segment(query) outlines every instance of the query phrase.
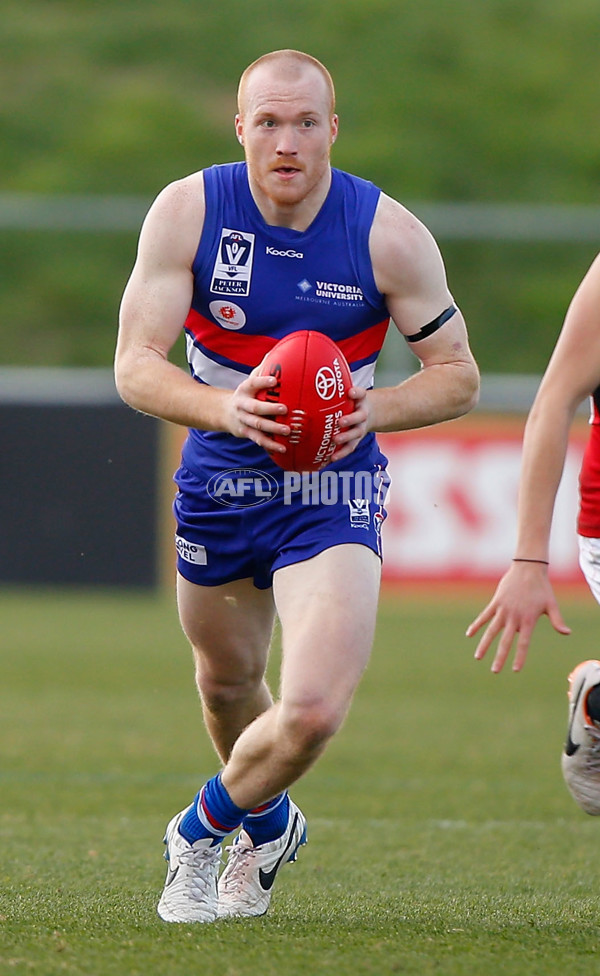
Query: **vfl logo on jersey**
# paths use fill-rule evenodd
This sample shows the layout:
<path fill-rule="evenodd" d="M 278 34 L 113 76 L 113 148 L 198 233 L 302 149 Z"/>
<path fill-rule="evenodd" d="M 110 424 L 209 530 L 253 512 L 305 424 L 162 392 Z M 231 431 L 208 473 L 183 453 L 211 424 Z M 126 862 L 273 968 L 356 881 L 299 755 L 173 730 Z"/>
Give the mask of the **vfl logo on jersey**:
<path fill-rule="evenodd" d="M 210 290 L 215 293 L 225 295 L 247 296 L 249 293 L 252 269 L 255 235 L 222 227 L 221 238 L 213 271 Z"/>

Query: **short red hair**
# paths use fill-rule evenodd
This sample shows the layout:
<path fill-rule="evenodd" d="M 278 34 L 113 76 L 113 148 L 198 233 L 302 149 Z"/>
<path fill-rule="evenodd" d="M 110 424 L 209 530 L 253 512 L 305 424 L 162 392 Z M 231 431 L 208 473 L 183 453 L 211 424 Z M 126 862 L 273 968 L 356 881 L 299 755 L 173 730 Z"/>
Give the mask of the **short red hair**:
<path fill-rule="evenodd" d="M 242 103 L 244 99 L 244 92 L 249 76 L 254 69 L 264 64 L 280 61 L 292 66 L 296 65 L 298 69 L 302 67 L 311 66 L 317 69 L 325 80 L 330 96 L 330 108 L 332 116 L 335 111 L 335 90 L 332 78 L 326 67 L 317 59 L 303 52 L 292 49 L 282 49 L 263 55 L 250 64 L 244 71 L 241 76 L 238 88 L 238 110 L 242 115 Z"/>

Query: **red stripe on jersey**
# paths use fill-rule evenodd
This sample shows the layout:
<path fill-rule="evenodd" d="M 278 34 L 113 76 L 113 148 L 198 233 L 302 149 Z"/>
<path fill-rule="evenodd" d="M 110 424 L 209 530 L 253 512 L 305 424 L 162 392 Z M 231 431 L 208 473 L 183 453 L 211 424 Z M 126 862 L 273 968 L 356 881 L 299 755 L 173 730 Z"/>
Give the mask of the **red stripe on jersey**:
<path fill-rule="evenodd" d="M 207 319 L 195 310 L 191 308 L 184 326 L 205 349 L 234 362 L 251 367 L 255 367 L 274 346 L 279 339 L 266 336 L 256 335 L 225 329 Z M 350 364 L 376 356 L 382 347 L 390 320 L 387 318 L 354 336 L 339 340 L 337 344 Z"/>
<path fill-rule="evenodd" d="M 354 336 L 341 340 L 337 343 L 349 364 L 368 359 L 378 354 L 382 347 L 390 320 L 387 318 Z"/>
<path fill-rule="evenodd" d="M 255 335 L 226 330 L 207 319 L 191 308 L 185 323 L 185 327 L 206 349 L 215 353 L 236 363 L 248 366 L 253 368 L 259 364 L 267 353 L 271 350 L 278 340 L 267 336 Z"/>

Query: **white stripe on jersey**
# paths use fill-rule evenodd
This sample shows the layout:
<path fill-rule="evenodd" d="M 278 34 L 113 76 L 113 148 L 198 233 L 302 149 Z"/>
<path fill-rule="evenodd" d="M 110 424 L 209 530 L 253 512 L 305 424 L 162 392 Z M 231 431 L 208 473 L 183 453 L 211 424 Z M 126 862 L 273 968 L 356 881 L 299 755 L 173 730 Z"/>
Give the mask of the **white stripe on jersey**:
<path fill-rule="evenodd" d="M 243 380 L 247 378 L 248 374 L 228 366 L 217 363 L 204 354 L 194 343 L 190 336 L 186 335 L 187 358 L 194 376 L 209 385 L 226 389 L 235 389 Z M 352 381 L 355 386 L 369 389 L 373 387 L 375 368 L 375 363 L 369 363 L 352 372 Z"/>
<path fill-rule="evenodd" d="M 219 364 L 208 357 L 195 346 L 190 336 L 186 334 L 187 357 L 194 376 L 211 386 L 234 390 L 249 375 L 231 367 Z"/>
<path fill-rule="evenodd" d="M 352 380 L 354 386 L 369 389 L 373 388 L 375 368 L 375 363 L 370 363 L 358 368 L 352 372 Z"/>

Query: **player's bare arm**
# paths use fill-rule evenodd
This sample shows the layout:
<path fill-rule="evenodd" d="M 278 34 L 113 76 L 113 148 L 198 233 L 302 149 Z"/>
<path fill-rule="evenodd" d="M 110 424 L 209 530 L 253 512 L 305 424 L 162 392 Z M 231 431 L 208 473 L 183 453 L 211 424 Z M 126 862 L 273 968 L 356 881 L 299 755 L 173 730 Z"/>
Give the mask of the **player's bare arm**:
<path fill-rule="evenodd" d="M 484 625 L 488 625 L 476 648 L 475 659 L 483 659 L 496 637 L 500 637 L 490 670 L 497 672 L 502 670 L 515 644 L 513 670 L 519 671 L 524 665 L 533 632 L 540 616 L 547 615 L 554 629 L 561 634 L 571 633 L 561 615 L 549 577 L 549 544 L 554 505 L 565 461 L 570 427 L 577 407 L 597 388 L 600 375 L 600 260 L 596 259 L 572 301 L 561 333 L 527 420 L 524 437 L 522 469 L 519 492 L 516 558 L 500 581 L 493 598 L 467 629 L 467 636 L 474 636 Z"/>
<path fill-rule="evenodd" d="M 137 259 L 121 303 L 119 331 L 115 363 L 116 384 L 121 397 L 132 407 L 142 412 L 188 427 L 229 432 L 238 437 L 247 437 L 269 450 L 282 451 L 269 435 L 274 433 L 287 434 L 290 428 L 272 418 L 286 412 L 284 407 L 256 400 L 256 393 L 274 382 L 273 378 L 251 375 L 234 391 L 199 384 L 187 373 L 169 360 L 169 354 L 180 334 L 190 307 L 193 287 L 192 264 L 202 228 L 204 209 L 202 175 L 198 173 L 165 188 L 150 209 L 141 231 Z"/>
<path fill-rule="evenodd" d="M 397 387 L 376 389 L 367 393 L 368 429 L 375 431 L 396 431 L 425 426 L 460 416 L 470 410 L 477 402 L 479 390 L 479 372 L 469 348 L 466 327 L 460 310 L 456 309 L 440 327 L 430 332 L 426 328 L 421 339 L 420 332 L 454 305 L 448 288 L 444 266 L 438 247 L 428 231 L 409 211 L 382 193 L 373 225 L 370 242 L 376 285 L 385 296 L 392 319 L 401 333 L 410 339 L 411 348 L 421 362 L 422 368 Z"/>
<path fill-rule="evenodd" d="M 459 416 L 471 409 L 477 401 L 479 389 L 479 372 L 470 351 L 464 319 L 458 309 L 432 334 L 426 328 L 421 340 L 420 331 L 455 306 L 448 288 L 441 254 L 431 234 L 410 212 L 382 193 L 371 233 L 370 245 L 376 282 L 386 301 L 396 327 L 407 337 L 423 368 L 398 386 L 367 391 L 354 388 L 350 394 L 355 400 L 357 410 L 340 421 L 341 432 L 336 437 L 338 448 L 332 460 L 338 460 L 350 454 L 368 431 L 396 431 L 426 426 Z"/>

